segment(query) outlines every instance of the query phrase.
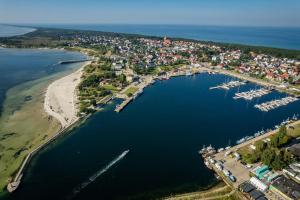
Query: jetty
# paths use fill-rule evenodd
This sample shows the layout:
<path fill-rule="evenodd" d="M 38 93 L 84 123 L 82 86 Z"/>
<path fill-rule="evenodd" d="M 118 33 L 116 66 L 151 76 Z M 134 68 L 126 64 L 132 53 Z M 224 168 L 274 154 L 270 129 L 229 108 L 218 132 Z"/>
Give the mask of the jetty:
<path fill-rule="evenodd" d="M 274 100 L 259 104 L 256 104 L 254 107 L 264 112 L 268 112 L 269 111 L 277 108 L 283 106 L 287 105 L 298 100 L 298 98 L 289 96 L 290 97 L 281 98 L 283 99 Z"/>
<path fill-rule="evenodd" d="M 82 59 L 80 60 L 71 60 L 59 61 L 58 64 L 63 64 L 61 65 L 66 64 L 78 63 L 83 62 L 91 61 L 94 59 Z"/>
<path fill-rule="evenodd" d="M 235 96 L 232 98 L 237 99 L 242 98 L 246 100 L 251 100 L 255 98 L 258 98 L 265 95 L 269 94 L 271 91 L 271 90 L 263 88 L 257 90 L 253 90 L 247 91 L 245 92 L 235 93 Z"/>
<path fill-rule="evenodd" d="M 13 192 L 18 188 L 21 183 L 21 180 L 23 176 L 24 172 L 28 166 L 32 158 L 41 150 L 49 144 L 65 133 L 72 129 L 77 124 L 82 120 L 83 120 L 87 119 L 90 115 L 85 116 L 87 117 L 82 118 L 79 120 L 75 121 L 67 127 L 65 128 L 63 128 L 54 135 L 46 140 L 46 141 L 35 148 L 34 150 L 30 151 L 24 160 L 21 166 L 18 170 L 14 178 L 8 183 L 7 188 L 8 192 L 12 193 Z"/>
<path fill-rule="evenodd" d="M 211 87 L 209 88 L 210 90 L 215 89 L 221 89 L 228 90 L 232 88 L 242 86 L 240 85 L 244 85 L 247 83 L 244 81 L 229 81 L 231 82 L 221 84 L 217 86 Z"/>
<path fill-rule="evenodd" d="M 125 99 L 121 104 L 116 106 L 115 111 L 116 112 L 118 113 L 122 111 L 133 99 L 133 97 L 132 97 Z"/>

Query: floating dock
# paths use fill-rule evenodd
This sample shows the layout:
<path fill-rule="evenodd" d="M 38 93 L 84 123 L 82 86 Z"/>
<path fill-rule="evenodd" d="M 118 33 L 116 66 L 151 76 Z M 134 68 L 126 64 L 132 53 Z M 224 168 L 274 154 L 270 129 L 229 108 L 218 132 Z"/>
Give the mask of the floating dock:
<path fill-rule="evenodd" d="M 288 105 L 290 103 L 294 102 L 298 100 L 298 98 L 289 96 L 290 97 L 286 97 L 281 99 L 270 101 L 260 104 L 256 104 L 254 107 L 264 112 L 268 112 L 269 111 L 277 108 L 283 106 Z"/>
<path fill-rule="evenodd" d="M 221 89 L 228 90 L 232 88 L 240 86 L 246 84 L 246 82 L 242 81 L 231 81 L 227 83 L 224 83 L 220 85 L 213 87 L 208 88 L 211 90 L 214 89 Z"/>
<path fill-rule="evenodd" d="M 246 91 L 246 92 L 235 93 L 235 96 L 232 98 L 237 99 L 242 98 L 246 100 L 251 100 L 255 98 L 258 98 L 265 95 L 269 94 L 271 91 L 271 90 L 263 88 L 262 89 Z"/>

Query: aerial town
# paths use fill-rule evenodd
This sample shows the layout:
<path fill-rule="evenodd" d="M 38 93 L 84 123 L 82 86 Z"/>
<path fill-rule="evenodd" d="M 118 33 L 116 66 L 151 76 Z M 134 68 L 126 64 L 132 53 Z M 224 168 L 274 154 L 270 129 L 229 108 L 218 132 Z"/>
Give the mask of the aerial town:
<path fill-rule="evenodd" d="M 297 101 L 299 79 L 300 62 L 296 59 L 280 58 L 273 56 L 238 50 L 228 50 L 218 46 L 188 41 L 173 41 L 165 37 L 164 40 L 144 38 L 138 38 L 131 40 L 120 37 L 93 36 L 93 37 L 76 36 L 75 42 L 67 44 L 69 47 L 78 46 L 94 46 L 101 50 L 102 56 L 90 53 L 94 60 L 92 64 L 86 68 L 85 76 L 90 77 L 94 74 L 100 74 L 108 70 L 101 78 L 94 78 L 105 90 L 101 89 L 102 94 L 92 95 L 95 100 L 92 104 L 87 103 L 82 110 L 83 114 L 88 110 L 97 108 L 112 98 L 117 97 L 125 100 L 117 106 L 115 111 L 120 112 L 131 101 L 141 94 L 146 86 L 152 84 L 157 80 L 164 80 L 176 76 L 190 76 L 196 73 L 222 73 L 231 75 L 242 80 L 235 80 L 210 88 L 228 90 L 243 85 L 248 81 L 253 81 L 265 87 L 259 89 L 236 93 L 234 99 L 240 99 L 251 100 L 268 94 L 274 89 L 282 90 L 293 95 L 277 100 L 254 105 L 259 111 L 266 112 L 288 104 Z M 299 116 L 295 115 L 276 126 L 271 130 L 265 130 L 259 131 L 252 136 L 247 136 L 237 141 L 237 145 L 216 149 L 211 146 L 204 147 L 200 152 L 207 167 L 215 172 L 217 178 L 221 179 L 229 185 L 243 197 L 254 200 L 275 199 L 300 199 L 300 189 L 299 134 L 294 134 L 299 128 L 297 120 Z M 85 93 L 80 96 L 87 102 L 91 102 L 90 97 L 95 91 L 86 94 L 87 89 L 91 84 L 82 83 Z M 114 71 L 114 75 L 106 75 L 110 70 Z M 100 100 L 95 97 L 98 95 L 106 98 Z M 291 145 L 286 145 L 293 140 L 297 140 Z M 262 155 L 253 158 L 249 155 Z"/>
<path fill-rule="evenodd" d="M 168 79 L 173 76 L 190 75 L 202 72 L 225 74 L 246 81 L 254 82 L 267 88 L 256 90 L 237 95 L 242 95 L 244 99 L 250 100 L 268 93 L 268 91 L 275 89 L 291 94 L 297 97 L 300 93 L 299 85 L 300 81 L 299 68 L 300 70 L 300 63 L 298 59 L 282 57 L 255 52 L 250 49 L 237 50 L 236 48 L 229 48 L 203 42 L 164 38 L 134 36 L 128 37 L 121 35 L 120 36 L 87 34 L 73 34 L 75 35 L 60 36 L 59 40 L 65 42 L 59 45 L 67 49 L 77 50 L 87 53 L 93 61 L 90 66 L 85 67 L 84 80 L 80 86 L 81 114 L 92 112 L 98 109 L 112 98 L 117 97 L 127 100 L 115 110 L 119 111 L 138 95 L 142 93 L 143 88 L 157 80 L 161 80 Z M 275 101 L 269 103 L 255 106 L 262 111 L 267 111 L 297 100 L 296 98 L 289 98 Z M 245 84 L 237 80 L 214 87 L 227 89 Z"/>
<path fill-rule="evenodd" d="M 58 45 L 52 47 L 83 52 L 88 55 L 88 59 L 91 63 L 84 68 L 82 79 L 78 89 L 80 116 L 85 116 L 101 109 L 110 101 L 115 98 L 123 100 L 114 108 L 117 113 L 121 112 L 129 103 L 142 94 L 144 88 L 158 81 L 163 81 L 175 76 L 192 76 L 197 73 L 220 74 L 230 75 L 232 80 L 210 88 L 210 90 L 219 89 L 227 91 L 253 81 L 262 87 L 258 89 L 235 93 L 234 100 L 243 99 L 247 101 L 267 95 L 273 90 L 278 90 L 291 96 L 254 105 L 259 112 L 267 112 L 297 101 L 300 93 L 300 61 L 296 58 L 272 55 L 265 53 L 259 53 L 246 48 L 242 49 L 231 48 L 203 42 L 175 39 L 135 36 L 118 36 L 107 34 L 79 34 L 62 34 L 58 36 Z M 247 136 L 237 141 L 235 146 L 217 149 L 210 146 L 202 148 L 199 152 L 207 167 L 215 172 L 217 178 L 221 179 L 234 190 L 247 199 L 259 200 L 270 199 L 300 199 L 300 157 L 299 134 L 300 126 L 296 115 L 275 126 L 273 130 L 262 130 L 251 136 Z M 2 43 L 4 47 L 9 45 Z"/>

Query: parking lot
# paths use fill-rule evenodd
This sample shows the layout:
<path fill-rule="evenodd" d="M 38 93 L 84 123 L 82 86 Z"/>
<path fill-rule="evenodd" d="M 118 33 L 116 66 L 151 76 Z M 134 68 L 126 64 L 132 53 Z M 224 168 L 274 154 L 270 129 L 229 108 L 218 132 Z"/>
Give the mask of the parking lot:
<path fill-rule="evenodd" d="M 214 159 L 222 162 L 225 169 L 229 170 L 234 177 L 236 178 L 236 182 L 232 182 L 233 185 L 236 189 L 241 183 L 250 179 L 249 172 L 259 164 L 253 165 L 252 164 L 251 168 L 246 168 L 248 167 L 244 165 L 239 161 L 237 161 L 235 157 L 231 155 L 225 156 L 225 152 L 221 152 L 214 155 Z M 221 170 L 220 172 L 222 173 Z"/>

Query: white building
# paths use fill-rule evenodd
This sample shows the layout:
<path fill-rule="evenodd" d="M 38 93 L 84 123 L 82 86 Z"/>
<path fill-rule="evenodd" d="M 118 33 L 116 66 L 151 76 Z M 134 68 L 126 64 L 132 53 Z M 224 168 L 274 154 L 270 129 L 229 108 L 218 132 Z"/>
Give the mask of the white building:
<path fill-rule="evenodd" d="M 263 192 L 265 192 L 268 188 L 268 186 L 255 177 L 253 177 L 250 179 L 250 183 L 254 185 L 257 189 Z"/>

